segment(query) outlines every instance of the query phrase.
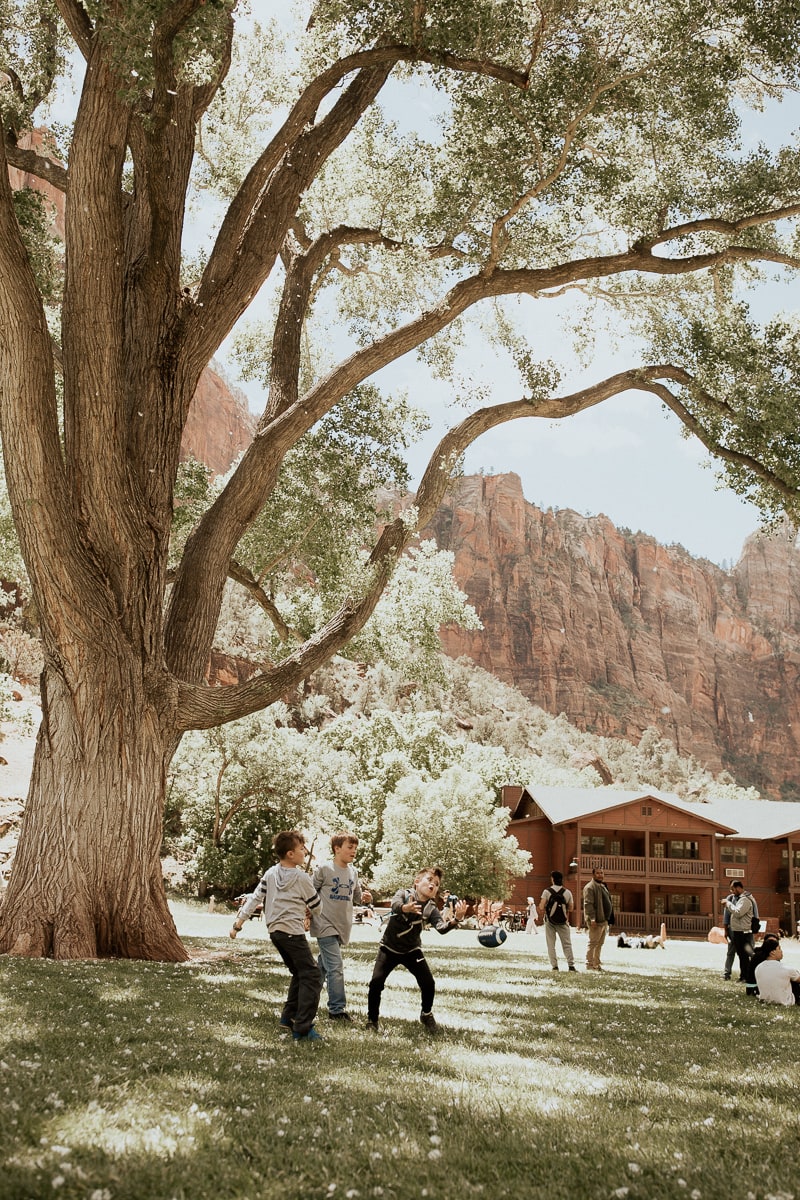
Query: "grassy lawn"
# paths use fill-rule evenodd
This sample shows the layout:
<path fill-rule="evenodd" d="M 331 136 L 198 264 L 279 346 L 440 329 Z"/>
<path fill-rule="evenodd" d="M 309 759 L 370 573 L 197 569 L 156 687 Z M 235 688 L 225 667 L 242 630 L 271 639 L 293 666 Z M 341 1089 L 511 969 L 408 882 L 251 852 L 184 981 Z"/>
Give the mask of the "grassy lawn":
<path fill-rule="evenodd" d="M 444 1030 L 433 1040 L 419 1024 L 414 981 L 398 970 L 384 993 L 382 1037 L 365 1034 L 362 1017 L 378 932 L 360 929 L 347 957 L 350 1004 L 360 1021 L 348 1029 L 319 1018 L 324 1045 L 294 1044 L 276 1026 L 288 976 L 258 924 L 251 922 L 235 944 L 226 939 L 231 916 L 179 905 L 174 912 L 195 959 L 181 966 L 119 962 L 58 963 L 0 958 L 0 1198 L 219 1200 L 357 1198 L 449 1198 L 687 1197 L 693 1200 L 786 1200 L 799 1195 L 800 1083 L 797 1070 L 800 1011 L 763 1007 L 720 978 L 724 947 L 670 941 L 666 952 L 607 950 L 607 974 L 550 972 L 542 938 L 518 934 L 494 952 L 478 946 L 475 933 L 427 936 L 425 948 L 437 979 L 436 1014 Z M 787 943 L 786 961 L 800 966 L 800 947 Z M 580 965 L 586 940 L 575 937 Z"/>

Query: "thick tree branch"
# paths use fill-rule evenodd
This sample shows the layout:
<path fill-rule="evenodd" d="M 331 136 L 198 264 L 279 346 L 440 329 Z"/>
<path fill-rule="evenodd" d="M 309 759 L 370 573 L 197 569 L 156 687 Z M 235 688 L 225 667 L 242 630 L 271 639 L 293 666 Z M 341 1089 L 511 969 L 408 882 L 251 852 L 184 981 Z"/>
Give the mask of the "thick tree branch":
<path fill-rule="evenodd" d="M 66 194 L 68 190 L 68 174 L 65 168 L 51 159 L 37 154 L 34 150 L 21 148 L 13 141 L 6 136 L 5 149 L 6 158 L 8 165 L 45 181 L 58 190 Z"/>
<path fill-rule="evenodd" d="M 299 199 L 331 154 L 339 147 L 380 92 L 391 68 L 389 66 L 359 73 L 319 124 L 298 134 L 294 142 L 282 145 L 283 152 L 269 178 L 264 180 L 251 209 L 242 214 L 238 196 L 229 210 L 203 275 L 194 311 L 185 328 L 185 357 L 198 374 L 246 308 L 270 273 L 293 221 Z M 243 191 L 251 191 L 250 176 L 243 186 Z M 258 165 L 253 170 L 259 178 L 263 172 Z"/>
<path fill-rule="evenodd" d="M 706 448 L 714 457 L 743 468 L 780 495 L 790 509 L 795 509 L 798 502 L 798 489 L 754 455 L 729 447 L 710 434 L 703 424 L 666 385 L 653 381 L 640 383 L 641 389 L 652 392 L 680 419 L 683 424 Z M 665 374 L 689 387 L 696 388 L 696 384 L 688 373 L 674 368 Z M 720 402 L 712 400 L 714 407 L 718 407 Z M 709 400 L 708 393 L 703 393 L 704 399 Z"/>
<path fill-rule="evenodd" d="M 91 21 L 85 9 L 79 0 L 55 0 L 56 6 L 78 48 L 85 59 L 89 58 L 94 31 Z"/>
<path fill-rule="evenodd" d="M 211 356 L 270 273 L 296 208 L 294 201 L 315 177 L 326 158 L 339 146 L 382 87 L 393 66 L 400 61 L 427 63 L 491 77 L 521 88 L 527 88 L 529 74 L 501 64 L 392 43 L 347 56 L 322 73 L 307 87 L 282 127 L 252 169 L 229 208 L 204 273 L 197 303 L 202 311 L 196 314 L 187 333 L 187 353 L 195 358 L 193 343 L 198 340 L 198 329 L 203 329 L 202 350 L 198 352 L 198 362 Z M 340 81 L 357 70 L 358 76 L 326 117 L 309 130 L 321 104 Z"/>
<path fill-rule="evenodd" d="M 750 214 L 735 221 L 712 217 L 700 218 L 662 229 L 657 236 L 638 239 L 631 249 L 638 251 L 649 251 L 660 245 L 685 237 L 700 233 L 718 233 L 732 238 L 748 229 L 762 226 L 793 217 L 800 216 L 800 202 Z"/>

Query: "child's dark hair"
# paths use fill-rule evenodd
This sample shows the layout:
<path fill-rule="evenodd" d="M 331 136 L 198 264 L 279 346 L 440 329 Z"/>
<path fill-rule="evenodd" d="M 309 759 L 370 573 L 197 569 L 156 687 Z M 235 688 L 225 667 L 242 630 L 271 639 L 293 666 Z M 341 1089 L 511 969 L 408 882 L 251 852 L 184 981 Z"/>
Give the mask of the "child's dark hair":
<path fill-rule="evenodd" d="M 560 886 L 563 882 L 563 873 L 559 870 L 553 870 L 551 873 L 551 878 L 555 886 Z"/>
<path fill-rule="evenodd" d="M 283 858 L 299 844 L 305 845 L 305 837 L 299 830 L 284 831 L 279 832 L 274 838 L 272 843 L 273 851 L 279 859 Z"/>
<path fill-rule="evenodd" d="M 436 877 L 440 883 L 443 877 L 443 872 L 441 868 L 437 866 L 430 866 L 420 869 L 415 876 L 415 882 L 424 875 L 430 874 Z"/>
<path fill-rule="evenodd" d="M 331 838 L 331 848 L 334 853 L 345 844 L 355 844 L 357 847 L 359 843 L 359 838 L 353 833 L 345 831 L 337 831 Z"/>

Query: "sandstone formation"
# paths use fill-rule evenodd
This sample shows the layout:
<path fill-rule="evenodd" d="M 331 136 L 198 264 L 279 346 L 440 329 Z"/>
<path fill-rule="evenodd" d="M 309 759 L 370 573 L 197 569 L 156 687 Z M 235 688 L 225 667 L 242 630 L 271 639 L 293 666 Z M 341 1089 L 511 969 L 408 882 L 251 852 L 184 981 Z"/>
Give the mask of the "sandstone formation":
<path fill-rule="evenodd" d="M 207 466 L 213 474 L 224 474 L 238 456 L 251 443 L 257 421 L 249 411 L 245 395 L 230 387 L 221 375 L 211 367 L 207 367 L 201 377 L 190 407 L 182 441 L 182 459 L 193 457 Z"/>
<path fill-rule="evenodd" d="M 442 643 L 451 656 L 465 655 L 517 688 L 551 714 L 563 713 L 579 728 L 636 741 L 645 728 L 655 726 L 714 773 L 727 768 L 739 784 L 752 784 L 773 797 L 800 798 L 800 552 L 788 531 L 769 538 L 753 535 L 745 544 L 740 561 L 730 573 L 675 546 L 665 547 L 646 535 L 621 532 L 604 515 L 588 518 L 569 510 L 543 512 L 525 500 L 517 475 L 470 476 L 460 481 L 440 509 L 428 533 L 455 555 L 455 576 L 483 620 L 483 631 L 443 630 Z"/>

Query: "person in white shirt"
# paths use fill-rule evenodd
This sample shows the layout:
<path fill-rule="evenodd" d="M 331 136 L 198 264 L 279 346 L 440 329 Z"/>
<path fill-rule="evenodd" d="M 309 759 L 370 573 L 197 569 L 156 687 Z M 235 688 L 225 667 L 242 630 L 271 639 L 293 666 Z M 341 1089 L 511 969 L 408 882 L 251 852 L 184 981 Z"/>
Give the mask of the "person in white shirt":
<path fill-rule="evenodd" d="M 800 969 L 782 964 L 783 952 L 779 939 L 773 935 L 768 935 L 756 953 L 758 961 L 754 971 L 760 1001 L 786 1006 L 790 1006 L 800 1003 Z"/>

